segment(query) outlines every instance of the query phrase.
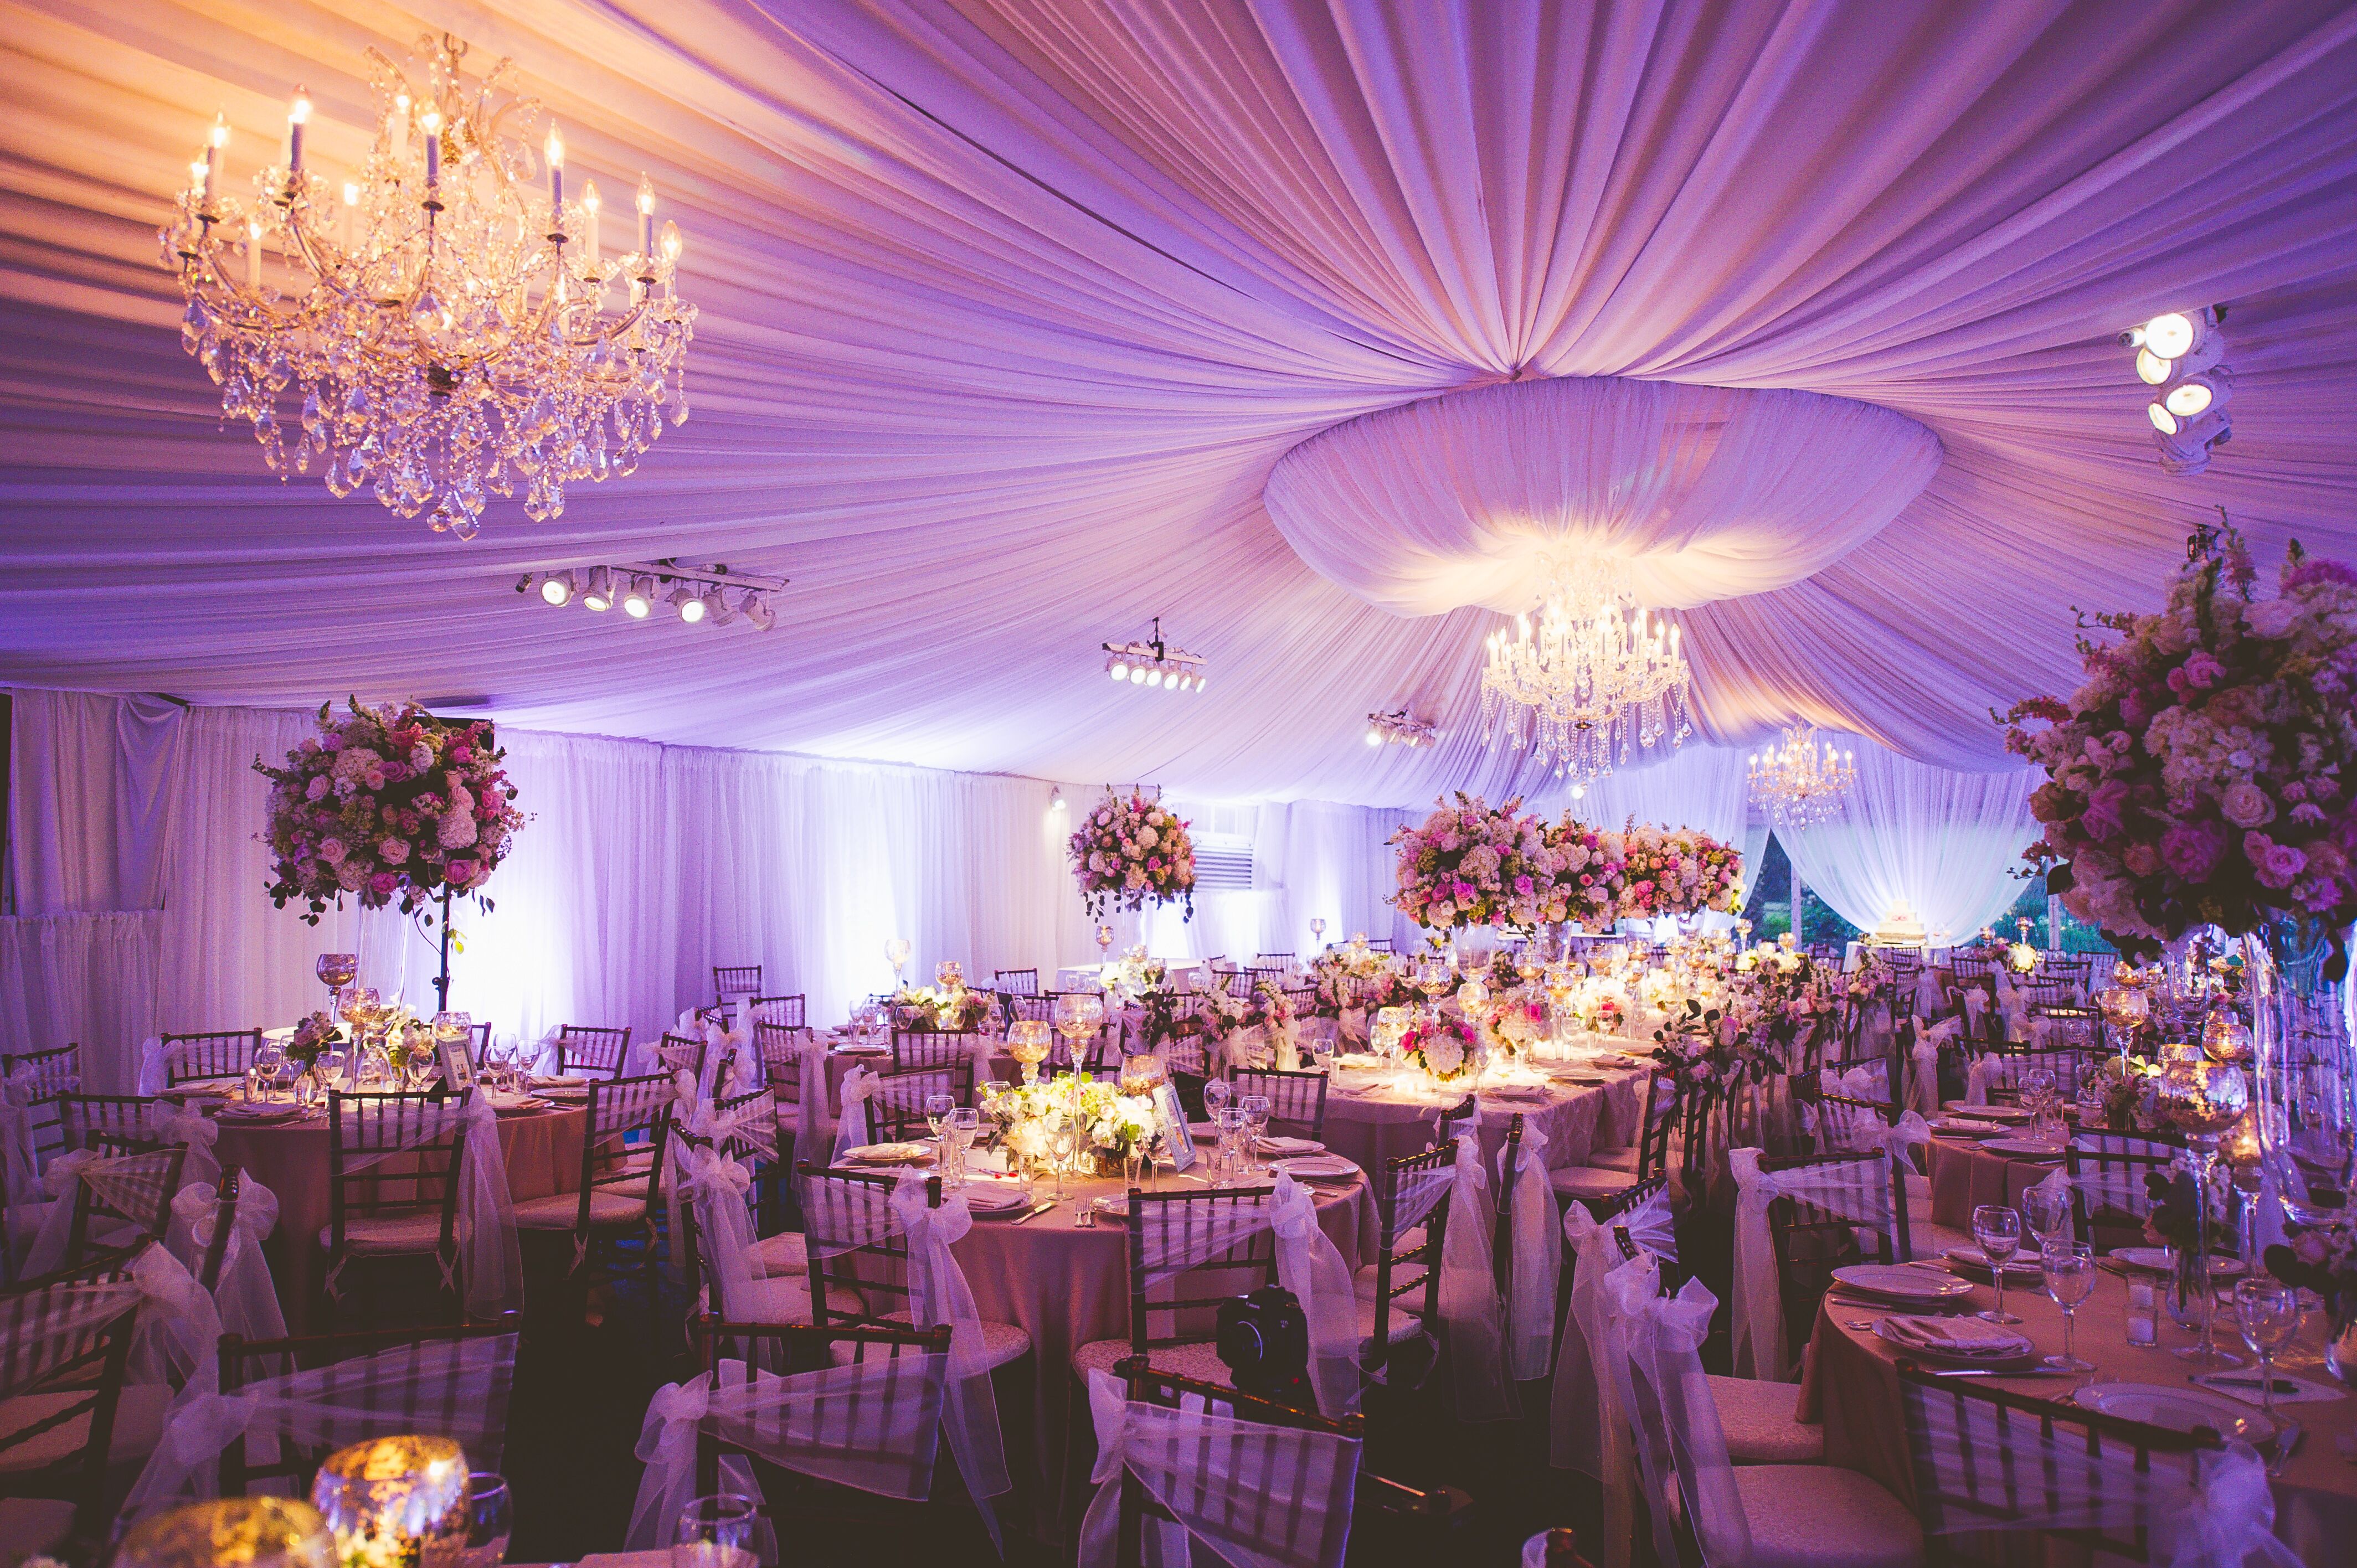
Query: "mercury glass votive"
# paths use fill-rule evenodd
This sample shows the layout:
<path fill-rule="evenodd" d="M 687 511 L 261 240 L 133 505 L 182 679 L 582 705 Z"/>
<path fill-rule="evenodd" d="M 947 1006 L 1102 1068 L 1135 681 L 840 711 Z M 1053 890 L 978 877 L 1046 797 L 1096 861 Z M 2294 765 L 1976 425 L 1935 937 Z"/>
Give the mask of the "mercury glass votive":
<path fill-rule="evenodd" d="M 1028 1085 L 1037 1081 L 1037 1067 L 1048 1056 L 1052 1041 L 1052 1030 L 1045 1020 L 1024 1019 L 1014 1022 L 1009 1027 L 1006 1039 L 1008 1056 L 1019 1065 L 1022 1083 Z"/>
<path fill-rule="evenodd" d="M 464 1548 L 469 1530 L 469 1465 L 459 1444 L 447 1437 L 407 1435 L 380 1438 L 338 1450 L 322 1463 L 313 1484 L 312 1501 L 332 1535 L 340 1568 L 419 1568 L 428 1550 Z"/>
<path fill-rule="evenodd" d="M 120 1568 L 337 1568 L 336 1543 L 318 1510 L 302 1501 L 273 1497 L 215 1499 L 188 1504 L 147 1517 L 128 1530 L 113 1561 Z"/>

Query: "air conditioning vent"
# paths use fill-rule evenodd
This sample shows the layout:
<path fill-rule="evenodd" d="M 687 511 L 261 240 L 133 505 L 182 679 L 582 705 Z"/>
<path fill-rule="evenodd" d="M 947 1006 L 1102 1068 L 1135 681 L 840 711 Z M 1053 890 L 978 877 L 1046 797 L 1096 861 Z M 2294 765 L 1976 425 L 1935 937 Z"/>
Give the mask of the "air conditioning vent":
<path fill-rule="evenodd" d="M 1243 847 L 1215 847 L 1198 845 L 1194 855 L 1195 885 L 1197 892 L 1248 891 L 1252 888 L 1253 857 L 1251 849 Z"/>

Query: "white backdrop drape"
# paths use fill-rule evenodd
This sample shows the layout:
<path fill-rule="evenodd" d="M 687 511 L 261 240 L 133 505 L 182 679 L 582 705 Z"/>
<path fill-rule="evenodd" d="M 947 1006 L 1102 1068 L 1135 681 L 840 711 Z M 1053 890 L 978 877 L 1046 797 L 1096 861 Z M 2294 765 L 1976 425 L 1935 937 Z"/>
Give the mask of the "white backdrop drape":
<path fill-rule="evenodd" d="M 1999 773 L 1957 773 L 1901 758 L 1867 741 L 1833 736 L 1838 746 L 1856 746 L 1857 785 L 1841 815 L 1824 825 L 1795 831 L 1777 830 L 1806 886 L 1853 925 L 1869 931 L 1903 905 L 1914 913 L 1936 941 L 1964 937 L 1998 917 L 2020 894 L 2021 851 L 2038 835 L 2028 800 L 2040 775 L 2027 767 Z"/>

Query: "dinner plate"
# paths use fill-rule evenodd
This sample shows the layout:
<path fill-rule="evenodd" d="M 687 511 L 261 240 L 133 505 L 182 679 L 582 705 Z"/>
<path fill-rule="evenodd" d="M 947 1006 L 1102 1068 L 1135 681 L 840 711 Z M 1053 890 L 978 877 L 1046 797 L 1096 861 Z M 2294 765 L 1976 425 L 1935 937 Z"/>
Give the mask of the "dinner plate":
<path fill-rule="evenodd" d="M 1299 1181 L 1340 1181 L 1355 1178 L 1361 1172 L 1352 1161 L 1329 1154 L 1322 1154 L 1272 1161 L 1271 1169 L 1286 1172 Z"/>
<path fill-rule="evenodd" d="M 2021 1122 L 2032 1120 L 2035 1112 L 2018 1106 L 1996 1104 L 1975 1104 L 1964 1100 L 1943 1101 L 1942 1108 L 1944 1112 L 1970 1116 L 1981 1120 L 2006 1122 Z"/>
<path fill-rule="evenodd" d="M 2276 1426 L 2265 1414 L 2226 1395 L 2195 1387 L 2130 1382 L 2102 1382 L 2077 1389 L 2072 1399 L 2083 1409 L 2186 1433 L 2203 1425 L 2217 1431 L 2223 1438 L 2258 1444 L 2274 1436 Z"/>
<path fill-rule="evenodd" d="M 2111 1254 L 2112 1258 L 2129 1268 L 2158 1274 L 2172 1273 L 2173 1261 L 2168 1250 L 2163 1248 L 2136 1246 L 2115 1249 Z M 2210 1272 L 2213 1279 L 2239 1277 L 2245 1270 L 2242 1260 L 2212 1254 L 2210 1260 Z"/>
<path fill-rule="evenodd" d="M 930 1145 L 914 1143 L 886 1143 L 856 1146 L 845 1152 L 841 1158 L 851 1163 L 884 1165 L 910 1165 L 929 1163 L 934 1158 L 934 1151 Z"/>
<path fill-rule="evenodd" d="M 1980 1145 L 1985 1150 L 2012 1157 L 2041 1161 L 2061 1161 L 2065 1155 L 2067 1144 L 2021 1138 L 2004 1137 L 1986 1139 Z"/>
<path fill-rule="evenodd" d="M 1994 1272 L 1986 1254 L 1978 1245 L 1961 1245 L 1947 1249 L 1943 1254 L 1951 1263 L 1986 1275 Z M 2006 1263 L 2005 1272 L 2009 1283 L 2040 1281 L 2043 1274 L 2035 1256 L 2017 1253 Z"/>
<path fill-rule="evenodd" d="M 1886 1317 L 1876 1320 L 1875 1336 L 1910 1358 L 1953 1366 L 1972 1366 L 1994 1369 L 2024 1369 L 2037 1365 L 2040 1359 L 2032 1342 L 2017 1335 L 2018 1345 L 2000 1353 L 1978 1353 L 1924 1345 L 1903 1337 L 1888 1327 L 1892 1319 Z"/>
<path fill-rule="evenodd" d="M 2006 1130 L 1998 1123 L 1950 1117 L 1943 1117 L 1930 1123 L 1931 1131 L 1943 1137 L 1964 1139 L 1979 1139 L 1996 1137 Z"/>
<path fill-rule="evenodd" d="M 1894 1300 L 1929 1302 L 1951 1300 L 1968 1294 L 1975 1288 L 1971 1282 L 1931 1269 L 1900 1265 L 1860 1264 L 1833 1270 L 1832 1279 L 1854 1291 Z"/>

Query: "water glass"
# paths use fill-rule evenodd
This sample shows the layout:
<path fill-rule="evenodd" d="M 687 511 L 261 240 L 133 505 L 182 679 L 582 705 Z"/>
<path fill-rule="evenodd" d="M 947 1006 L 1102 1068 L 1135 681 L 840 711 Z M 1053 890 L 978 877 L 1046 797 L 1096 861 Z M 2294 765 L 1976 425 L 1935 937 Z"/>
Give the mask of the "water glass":
<path fill-rule="evenodd" d="M 2272 1368 L 2276 1355 L 2296 1338 L 2302 1322 L 2298 1289 L 2265 1274 L 2254 1274 L 2238 1281 L 2233 1293 L 2237 1322 L 2243 1339 L 2260 1360 L 2263 1411 L 2271 1421 L 2276 1378 Z"/>
<path fill-rule="evenodd" d="M 670 1558 L 671 1568 L 756 1568 L 759 1561 L 756 1536 L 759 1517 L 758 1501 L 741 1495 L 719 1494 L 693 1499 L 681 1512 L 675 1525 Z"/>
<path fill-rule="evenodd" d="M 1211 1114 L 1218 1131 L 1222 1169 L 1215 1185 L 1225 1187 L 1233 1185 L 1242 1173 L 1243 1154 L 1239 1144 L 1246 1122 L 1246 1113 L 1240 1106 L 1222 1106 Z"/>
<path fill-rule="evenodd" d="M 2072 1200 L 2069 1193 L 2040 1185 L 2029 1188 L 2022 1196 L 2019 1211 L 2041 1247 L 2072 1239 Z"/>
<path fill-rule="evenodd" d="M 947 1136 L 951 1149 L 954 1151 L 954 1174 L 952 1185 L 961 1187 L 968 1184 L 968 1154 L 980 1131 L 980 1112 L 970 1105 L 953 1108 L 946 1121 Z"/>
<path fill-rule="evenodd" d="M 1991 1267 L 1996 1294 L 1995 1308 L 1977 1313 L 1979 1318 L 2000 1326 L 2019 1323 L 2020 1317 L 2005 1312 L 2006 1266 L 2018 1250 L 2020 1242 L 2020 1218 L 2011 1207 L 1997 1205 L 1976 1206 L 1972 1216 L 1972 1230 Z"/>
<path fill-rule="evenodd" d="M 1242 1096 L 1237 1103 L 1243 1118 L 1246 1133 L 1243 1147 L 1246 1157 L 1245 1169 L 1253 1172 L 1260 1168 L 1258 1140 L 1265 1135 L 1273 1110 L 1271 1100 L 1267 1095 L 1255 1093 Z"/>
<path fill-rule="evenodd" d="M 503 1561 L 512 1530 L 513 1514 L 511 1496 L 504 1476 L 489 1472 L 469 1472 L 467 1531 L 463 1543 L 432 1536 L 423 1552 L 421 1568 L 498 1568 Z"/>
<path fill-rule="evenodd" d="M 2092 1247 L 2070 1240 L 2047 1242 L 2040 1251 L 2041 1275 L 2046 1292 L 2061 1310 L 2063 1317 L 2063 1346 L 2061 1355 L 2045 1357 L 2043 1364 L 2050 1369 L 2072 1372 L 2092 1371 L 2093 1364 L 2075 1356 L 2073 1343 L 2075 1311 L 2091 1294 L 2096 1279 Z"/>

